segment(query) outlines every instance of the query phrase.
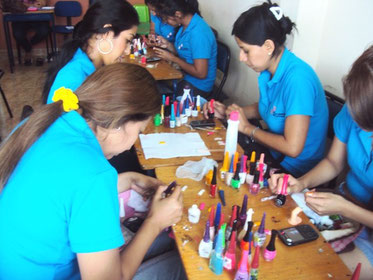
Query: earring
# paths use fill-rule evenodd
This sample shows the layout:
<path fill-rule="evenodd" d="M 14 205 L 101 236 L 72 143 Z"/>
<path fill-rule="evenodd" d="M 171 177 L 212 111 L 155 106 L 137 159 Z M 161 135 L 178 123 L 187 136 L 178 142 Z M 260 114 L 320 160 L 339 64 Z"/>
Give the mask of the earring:
<path fill-rule="evenodd" d="M 121 129 L 120 125 L 118 128 L 116 128 L 117 131 L 121 130 Z"/>
<path fill-rule="evenodd" d="M 108 54 L 112 52 L 113 48 L 113 44 L 111 40 L 106 40 L 108 39 L 101 38 L 101 39 L 97 41 L 97 48 L 100 53 L 106 55 L 104 54 Z M 103 51 L 101 48 L 100 44 L 101 44 L 104 39 L 105 41 L 109 42 L 110 48 L 110 50 L 108 51 Z"/>
<path fill-rule="evenodd" d="M 273 53 L 268 53 L 268 56 L 271 56 L 272 54 Z"/>

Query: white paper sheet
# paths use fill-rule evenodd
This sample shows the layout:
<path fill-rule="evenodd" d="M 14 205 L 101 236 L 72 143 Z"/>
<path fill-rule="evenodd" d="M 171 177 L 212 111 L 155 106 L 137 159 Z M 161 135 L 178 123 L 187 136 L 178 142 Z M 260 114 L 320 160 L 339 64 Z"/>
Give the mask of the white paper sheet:
<path fill-rule="evenodd" d="M 153 134 L 140 134 L 140 139 L 141 143 L 144 153 L 145 159 L 154 158 L 161 158 L 163 159 L 179 157 L 202 156 L 207 156 L 211 154 L 198 133 L 155 133 Z"/>

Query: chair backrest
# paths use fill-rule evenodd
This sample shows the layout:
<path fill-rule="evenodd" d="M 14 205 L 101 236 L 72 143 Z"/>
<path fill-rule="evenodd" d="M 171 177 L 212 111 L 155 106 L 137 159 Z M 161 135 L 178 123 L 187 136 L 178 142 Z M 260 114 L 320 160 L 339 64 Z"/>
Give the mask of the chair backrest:
<path fill-rule="evenodd" d="M 136 4 L 134 5 L 133 5 L 137 12 L 139 17 L 139 21 L 142 22 L 148 22 L 150 21 L 149 10 L 147 6 L 142 4 Z"/>
<path fill-rule="evenodd" d="M 216 100 L 220 100 L 221 99 L 222 89 L 226 81 L 228 74 L 231 55 L 229 47 L 225 44 L 219 41 L 217 41 L 217 70 L 221 71 L 222 75 L 221 80 L 215 91 L 213 95 Z"/>
<path fill-rule="evenodd" d="M 71 22 L 71 17 L 77 17 L 81 15 L 82 13 L 82 8 L 80 2 L 76 1 L 58 1 L 55 3 L 55 7 L 54 12 L 56 16 L 62 17 L 66 17 L 67 19 L 67 25 L 72 25 Z"/>
<path fill-rule="evenodd" d="M 333 121 L 335 117 L 339 112 L 342 108 L 345 102 L 343 99 L 325 90 L 325 94 L 329 111 L 329 119 L 327 136 L 330 140 L 334 138 L 334 134 Z"/>

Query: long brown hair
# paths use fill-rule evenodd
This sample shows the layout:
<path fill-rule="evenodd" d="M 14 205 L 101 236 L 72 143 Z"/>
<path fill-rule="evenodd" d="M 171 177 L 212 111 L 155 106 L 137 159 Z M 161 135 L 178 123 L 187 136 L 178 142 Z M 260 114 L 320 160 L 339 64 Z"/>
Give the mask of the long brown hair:
<path fill-rule="evenodd" d="M 154 79 L 147 70 L 137 65 L 121 63 L 118 63 L 102 67 L 86 79 L 86 80 L 75 92 L 79 99 L 79 105 L 82 117 L 92 124 L 94 131 L 98 126 L 106 128 L 111 128 L 118 127 L 129 121 L 142 121 L 147 119 L 159 111 L 161 102 Z M 30 147 L 54 122 L 63 113 L 62 100 L 51 104 L 44 105 L 38 110 L 33 113 L 28 120 L 15 131 L 3 144 L 0 148 L 0 192 L 23 155 Z"/>
<path fill-rule="evenodd" d="M 364 129 L 369 131 L 373 131 L 373 46 L 370 46 L 353 64 L 351 69 L 347 76 L 343 80 L 343 87 L 348 107 L 352 117 L 359 126 Z"/>

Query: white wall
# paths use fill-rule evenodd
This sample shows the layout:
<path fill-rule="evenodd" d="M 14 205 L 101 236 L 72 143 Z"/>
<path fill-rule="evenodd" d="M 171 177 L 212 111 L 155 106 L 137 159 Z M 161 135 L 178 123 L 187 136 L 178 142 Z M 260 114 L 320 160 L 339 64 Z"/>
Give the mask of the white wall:
<path fill-rule="evenodd" d="M 315 70 L 325 88 L 337 95 L 343 97 L 341 79 L 348 71 L 353 62 L 373 41 L 372 27 L 373 11 L 373 0 L 281 0 L 276 2 L 281 6 L 285 15 L 290 17 L 296 23 L 298 31 L 294 33 L 294 37 L 288 37 L 287 46 L 298 56 L 310 64 Z M 202 14 L 209 24 L 218 30 L 220 40 L 229 45 L 232 55 L 229 75 L 224 90 L 230 97 L 229 102 L 235 102 L 243 105 L 258 101 L 257 74 L 238 60 L 239 51 L 234 39 L 230 34 L 234 22 L 241 13 L 252 6 L 262 3 L 262 1 L 250 0 L 199 0 Z"/>

